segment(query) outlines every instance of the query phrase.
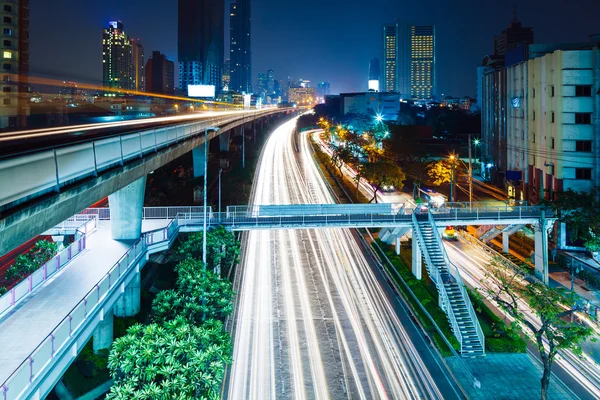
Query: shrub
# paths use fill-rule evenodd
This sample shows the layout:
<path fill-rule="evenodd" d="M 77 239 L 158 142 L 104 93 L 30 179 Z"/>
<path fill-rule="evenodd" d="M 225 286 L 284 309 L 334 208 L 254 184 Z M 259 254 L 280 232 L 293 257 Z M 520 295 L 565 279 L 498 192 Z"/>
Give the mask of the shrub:
<path fill-rule="evenodd" d="M 486 338 L 486 350 L 490 352 L 503 353 L 525 353 L 527 348 L 527 343 L 523 340 L 515 340 L 509 337 L 491 338 Z"/>

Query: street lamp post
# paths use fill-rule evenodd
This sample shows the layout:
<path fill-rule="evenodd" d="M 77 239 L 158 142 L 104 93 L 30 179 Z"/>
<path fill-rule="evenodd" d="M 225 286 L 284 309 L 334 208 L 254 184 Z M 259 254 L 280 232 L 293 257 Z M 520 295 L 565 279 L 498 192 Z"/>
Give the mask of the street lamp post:
<path fill-rule="evenodd" d="M 221 221 L 221 178 L 223 170 L 222 168 L 219 169 L 218 182 L 219 189 L 218 194 L 218 206 L 219 224 Z"/>
<path fill-rule="evenodd" d="M 451 169 L 450 188 L 450 202 L 454 202 L 454 195 L 455 175 L 455 155 L 450 155 L 449 159 L 450 159 L 451 165 Z"/>
<path fill-rule="evenodd" d="M 207 267 L 207 216 L 207 187 L 208 165 L 208 145 L 209 139 L 208 137 L 209 131 L 217 131 L 221 129 L 218 127 L 209 127 L 205 128 L 204 143 L 204 151 L 205 155 L 204 160 L 204 176 L 203 199 L 203 245 L 202 258 L 205 271 Z"/>

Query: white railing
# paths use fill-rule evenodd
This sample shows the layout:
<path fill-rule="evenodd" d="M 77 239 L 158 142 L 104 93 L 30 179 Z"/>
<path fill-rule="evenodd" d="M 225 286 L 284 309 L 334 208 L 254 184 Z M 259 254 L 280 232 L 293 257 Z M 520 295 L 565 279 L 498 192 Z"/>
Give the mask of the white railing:
<path fill-rule="evenodd" d="M 135 242 L 100 281 L 90 290 L 52 331 L 0 386 L 0 395 L 4 395 L 3 400 L 15 400 L 20 398 L 23 393 L 34 380 L 36 376 L 49 364 L 51 360 L 68 350 L 68 345 L 71 339 L 86 320 L 89 314 L 97 308 L 102 306 L 105 299 L 115 291 L 119 290 L 119 280 L 127 275 L 145 254 L 148 250 L 147 241 L 148 236 L 153 237 L 158 231 L 161 235 L 164 229 L 143 234 L 141 239 Z M 178 232 L 177 220 L 173 220 L 167 229 L 168 235 L 163 241 L 171 241 Z"/>
<path fill-rule="evenodd" d="M 82 143 L 65 145 L 50 149 L 15 156 L 11 158 L 0 159 L 0 185 L 3 189 L 0 193 L 0 207 L 4 206 L 9 207 L 53 191 L 59 191 L 63 187 L 103 172 L 116 166 L 121 166 L 130 161 L 168 147 L 174 144 L 203 134 L 205 128 L 212 126 L 225 126 L 229 124 L 257 118 L 287 111 L 286 109 L 269 109 L 267 110 L 249 111 L 245 113 L 229 113 L 223 116 L 204 118 L 196 122 L 185 122 L 178 125 L 150 128 L 135 132 L 129 132 L 106 138 L 94 139 Z M 28 179 L 14 180 L 16 175 L 29 177 Z"/>
<path fill-rule="evenodd" d="M 173 219 L 177 218 L 178 214 L 187 213 L 203 213 L 203 206 L 171 206 L 169 207 L 143 207 L 143 219 Z M 82 211 L 81 214 L 89 214 L 98 215 L 99 220 L 110 220 L 111 213 L 109 207 L 103 208 L 88 208 Z M 212 214 L 212 207 L 207 207 L 207 212 Z"/>
<path fill-rule="evenodd" d="M 476 237 L 479 238 L 483 236 L 486 233 L 496 227 L 493 225 L 480 225 L 476 230 Z"/>
<path fill-rule="evenodd" d="M 0 318 L 8 311 L 13 308 L 22 300 L 58 272 L 77 255 L 87 248 L 87 235 L 96 229 L 98 220 L 96 216 L 86 216 L 87 222 L 80 221 L 78 229 L 79 233 L 76 237 L 74 242 L 43 265 L 38 269 L 0 297 Z"/>
<path fill-rule="evenodd" d="M 474 326 L 482 347 L 482 351 L 485 351 L 485 338 L 468 294 L 458 268 L 450 261 L 438 229 L 435 225 L 433 214 L 430 212 L 428 215 L 428 220 L 431 225 L 436 242 L 439 247 L 450 274 L 455 278 L 457 286 L 459 287 L 464 302 Z M 461 348 L 462 346 L 462 340 L 461 342 Z"/>
<path fill-rule="evenodd" d="M 508 219 L 523 219 L 540 218 L 543 208 L 536 206 L 497 206 L 481 203 L 479 207 L 468 208 L 451 206 L 445 205 L 439 208 L 430 208 L 429 212 L 433 214 L 436 218 L 448 221 L 455 220 L 468 220 L 493 219 L 499 222 Z M 546 218 L 553 218 L 553 212 L 546 208 Z"/>
<path fill-rule="evenodd" d="M 413 234 L 416 233 L 418 242 L 421 246 L 421 248 L 425 261 L 429 271 L 430 277 L 436 286 L 438 291 L 440 308 L 447 314 L 453 332 L 462 347 L 462 335 L 458 323 L 451 306 L 448 295 L 439 271 L 431 259 L 430 255 L 415 213 L 413 213 L 412 216 L 413 230 Z M 431 229 L 436 230 L 435 225 L 433 225 Z"/>

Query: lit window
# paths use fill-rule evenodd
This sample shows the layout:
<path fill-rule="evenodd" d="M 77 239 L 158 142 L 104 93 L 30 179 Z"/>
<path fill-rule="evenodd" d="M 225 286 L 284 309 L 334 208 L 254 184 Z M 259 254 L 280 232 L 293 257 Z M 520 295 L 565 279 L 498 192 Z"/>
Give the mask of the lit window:
<path fill-rule="evenodd" d="M 9 51 L 4 51 L 3 54 L 3 58 L 6 59 L 12 59 L 12 53 Z"/>

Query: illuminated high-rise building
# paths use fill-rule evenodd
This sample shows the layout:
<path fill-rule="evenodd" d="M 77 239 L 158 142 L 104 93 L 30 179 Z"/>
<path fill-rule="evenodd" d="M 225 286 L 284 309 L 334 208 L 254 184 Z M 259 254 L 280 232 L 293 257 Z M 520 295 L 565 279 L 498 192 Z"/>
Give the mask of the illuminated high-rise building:
<path fill-rule="evenodd" d="M 388 92 L 398 92 L 403 98 L 422 99 L 431 99 L 435 97 L 437 89 L 436 70 L 436 55 L 435 26 L 417 26 L 402 22 L 384 25 L 383 49 L 384 53 L 383 72 L 381 90 Z"/>
<path fill-rule="evenodd" d="M 29 66 L 29 0 L 11 0 L 3 2 L 0 34 L 2 39 L 0 43 L 2 47 L 2 70 L 3 78 L 1 82 L 2 90 L 0 90 L 0 129 L 13 129 L 26 127 L 29 113 L 29 86 L 28 82 Z"/>
<path fill-rule="evenodd" d="M 268 70 L 267 71 L 267 85 L 266 89 L 268 94 L 273 94 L 275 90 L 275 75 L 274 70 L 270 69 Z"/>
<path fill-rule="evenodd" d="M 153 51 L 152 56 L 148 61 L 146 65 L 146 79 L 147 91 L 151 93 L 155 93 L 171 95 L 174 93 L 174 62 L 158 51 Z"/>
<path fill-rule="evenodd" d="M 369 91 L 373 91 L 378 92 L 380 89 L 380 80 L 381 76 L 380 71 L 380 63 L 378 58 L 375 58 L 370 61 L 369 66 L 369 72 L 368 87 Z"/>
<path fill-rule="evenodd" d="M 146 91 L 145 74 L 145 59 L 144 48 L 141 43 L 140 39 L 133 39 L 133 48 L 132 46 L 133 53 L 133 57 L 135 76 L 135 90 L 142 92 Z"/>
<path fill-rule="evenodd" d="M 190 85 L 214 85 L 218 92 L 222 86 L 224 58 L 224 0 L 178 0 L 178 50 L 179 72 L 179 89 L 186 94 Z"/>
<path fill-rule="evenodd" d="M 437 84 L 436 75 L 435 30 L 435 26 L 411 26 L 411 41 L 410 45 L 411 51 L 411 61 L 410 76 L 411 98 L 428 100 L 434 98 L 436 94 Z"/>
<path fill-rule="evenodd" d="M 108 28 L 104 29 L 103 34 L 103 85 L 106 87 L 127 90 L 136 90 L 135 67 L 133 57 L 133 42 L 124 31 L 124 27 L 122 21 L 111 21 Z"/>
<path fill-rule="evenodd" d="M 230 7 L 230 45 L 231 71 L 230 90 L 247 93 L 252 93 L 251 43 L 251 4 L 250 0 L 236 0 Z"/>
<path fill-rule="evenodd" d="M 398 37 L 398 31 L 397 24 L 384 25 L 383 32 L 383 72 L 381 88 L 386 92 L 398 92 L 398 80 L 397 76 L 398 72 L 397 67 L 397 53 L 398 47 L 397 43 Z"/>

